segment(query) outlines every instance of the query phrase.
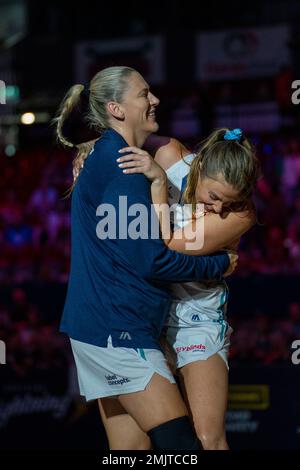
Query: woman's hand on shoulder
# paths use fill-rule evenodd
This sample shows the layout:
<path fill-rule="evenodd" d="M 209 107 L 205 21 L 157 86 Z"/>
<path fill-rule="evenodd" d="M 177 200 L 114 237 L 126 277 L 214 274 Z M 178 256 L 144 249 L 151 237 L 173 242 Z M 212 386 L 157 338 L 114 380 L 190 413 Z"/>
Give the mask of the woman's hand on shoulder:
<path fill-rule="evenodd" d="M 141 173 L 145 175 L 149 180 L 152 184 L 156 185 L 165 184 L 167 179 L 166 174 L 164 170 L 153 158 L 148 152 L 139 148 L 134 146 L 129 146 L 131 147 L 126 147 L 119 150 L 119 153 L 129 152 L 128 155 L 120 156 L 117 160 L 119 166 L 125 174 L 132 174 Z"/>

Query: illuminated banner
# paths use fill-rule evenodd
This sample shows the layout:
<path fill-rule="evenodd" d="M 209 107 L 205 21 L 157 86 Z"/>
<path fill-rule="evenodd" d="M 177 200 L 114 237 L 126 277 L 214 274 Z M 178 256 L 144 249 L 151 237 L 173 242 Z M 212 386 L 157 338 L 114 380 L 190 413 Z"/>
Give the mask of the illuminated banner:
<path fill-rule="evenodd" d="M 272 76 L 278 73 L 280 67 L 290 63 L 290 56 L 288 47 L 288 43 L 290 39 L 290 32 L 288 26 L 283 25 L 263 28 L 241 29 L 227 30 L 215 32 L 200 33 L 197 37 L 196 42 L 196 77 L 200 80 L 222 80 Z"/>
<path fill-rule="evenodd" d="M 230 382 L 228 400 L 228 409 L 226 417 L 226 429 L 230 448 L 235 449 L 299 449 L 300 421 L 300 406 L 299 401 L 300 383 L 298 366 L 292 365 L 279 366 L 255 367 L 230 368 Z"/>
<path fill-rule="evenodd" d="M 76 75 L 75 79 L 77 83 L 84 83 L 88 81 L 99 71 L 104 68 L 109 66 L 124 65 L 132 67 L 139 71 L 151 85 L 160 84 L 165 80 L 165 66 L 164 39 L 160 36 L 146 36 L 140 37 L 101 41 L 86 41 L 78 43 L 75 48 L 75 71 Z"/>

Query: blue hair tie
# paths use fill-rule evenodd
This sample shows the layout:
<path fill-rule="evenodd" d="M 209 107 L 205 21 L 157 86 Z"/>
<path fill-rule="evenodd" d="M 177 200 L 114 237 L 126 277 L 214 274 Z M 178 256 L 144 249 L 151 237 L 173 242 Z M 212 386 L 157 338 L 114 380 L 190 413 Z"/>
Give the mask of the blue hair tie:
<path fill-rule="evenodd" d="M 231 130 L 225 132 L 224 137 L 225 140 L 234 141 L 240 141 L 242 137 L 242 130 L 238 128 Z"/>

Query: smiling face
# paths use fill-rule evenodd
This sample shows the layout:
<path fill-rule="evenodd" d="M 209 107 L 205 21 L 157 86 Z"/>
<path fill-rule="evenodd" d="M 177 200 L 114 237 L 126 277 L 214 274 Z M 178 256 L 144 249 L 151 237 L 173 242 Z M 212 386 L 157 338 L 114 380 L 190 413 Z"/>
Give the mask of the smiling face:
<path fill-rule="evenodd" d="M 158 123 L 156 121 L 155 110 L 159 103 L 159 99 L 152 94 L 147 83 L 139 73 L 133 71 L 128 80 L 129 85 L 123 96 L 121 107 L 124 117 L 123 124 L 127 130 L 133 132 L 136 139 L 138 141 L 145 138 L 152 133 L 157 131 L 159 127 Z"/>
<path fill-rule="evenodd" d="M 239 200 L 239 192 L 230 185 L 225 181 L 221 174 L 215 179 L 208 177 L 203 178 L 199 177 L 199 181 L 196 190 L 196 202 L 204 204 L 205 210 L 209 212 L 222 213 L 223 210 L 232 203 Z"/>

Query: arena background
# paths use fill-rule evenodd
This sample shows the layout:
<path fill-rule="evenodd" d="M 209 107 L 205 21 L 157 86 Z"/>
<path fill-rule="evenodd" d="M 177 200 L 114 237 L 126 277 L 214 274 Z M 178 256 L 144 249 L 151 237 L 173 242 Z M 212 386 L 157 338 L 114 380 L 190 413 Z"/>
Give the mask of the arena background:
<path fill-rule="evenodd" d="M 297 349 L 300 341 L 300 138 L 299 133 L 300 107 L 297 103 L 297 82 L 300 78 L 300 1 L 220 2 L 213 0 L 200 9 L 188 1 L 143 2 L 131 1 L 120 3 L 89 1 L 82 5 L 76 3 L 0 0 L 0 155 L 1 160 L 0 195 L 1 258 L 0 263 L 0 346 L 0 449 L 107 449 L 107 443 L 95 404 L 85 404 L 78 394 L 76 375 L 68 343 L 57 331 L 66 292 L 70 258 L 70 199 L 65 198 L 65 192 L 71 185 L 71 154 L 57 145 L 50 122 L 65 91 L 73 84 L 88 81 L 95 72 L 108 65 L 129 65 L 138 69 L 146 78 L 161 101 L 158 112 L 159 134 L 177 137 L 192 147 L 214 128 L 219 126 L 240 127 L 253 139 L 265 174 L 259 183 L 255 197 L 260 222 L 242 239 L 238 269 L 229 281 L 230 289 L 229 320 L 234 329 L 230 358 L 230 392 L 227 419 L 228 438 L 231 449 L 298 449 L 300 434 L 300 381 Z"/>

